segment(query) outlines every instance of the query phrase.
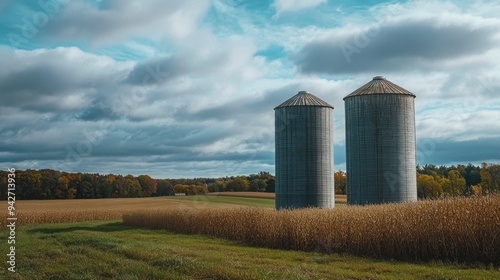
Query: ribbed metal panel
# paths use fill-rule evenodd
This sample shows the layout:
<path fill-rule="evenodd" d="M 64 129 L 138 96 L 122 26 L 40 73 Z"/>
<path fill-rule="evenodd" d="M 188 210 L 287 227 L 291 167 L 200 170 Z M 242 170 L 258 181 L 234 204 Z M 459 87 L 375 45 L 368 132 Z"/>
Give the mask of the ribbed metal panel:
<path fill-rule="evenodd" d="M 416 172 L 416 148 L 414 94 L 399 87 L 403 92 L 397 89 L 393 92 L 387 91 L 380 93 L 351 94 L 344 98 L 346 115 L 346 156 L 347 178 L 347 204 L 371 204 L 410 201 L 417 201 Z M 380 84 L 381 80 L 374 77 L 375 83 Z M 365 89 L 375 87 L 364 85 Z"/>
<path fill-rule="evenodd" d="M 346 98 L 349 97 L 361 95 L 376 94 L 398 94 L 414 96 L 415 98 L 415 95 L 407 90 L 387 80 L 381 76 L 375 76 L 373 80 L 369 82 L 347 96 Z"/>
<path fill-rule="evenodd" d="M 334 208 L 333 154 L 333 133 L 332 106 L 311 94 L 307 92 L 299 92 L 299 94 L 275 108 L 275 123 L 276 173 L 276 209 L 287 208 L 319 207 L 324 208 Z"/>
<path fill-rule="evenodd" d="M 332 106 L 326 102 L 306 91 L 300 91 L 299 93 L 281 104 L 274 109 L 277 109 L 282 107 L 297 106 L 312 106 L 329 107 L 333 109 L 333 106 Z"/>

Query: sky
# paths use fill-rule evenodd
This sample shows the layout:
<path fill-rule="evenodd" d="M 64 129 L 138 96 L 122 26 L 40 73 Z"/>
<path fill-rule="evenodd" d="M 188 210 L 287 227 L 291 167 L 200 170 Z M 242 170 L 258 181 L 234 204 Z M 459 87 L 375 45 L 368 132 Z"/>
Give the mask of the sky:
<path fill-rule="evenodd" d="M 237 0 L 127 1 L 112 0 L 90 1 L 77 0 L 25 1 L 0 0 L 0 162 L 3 169 L 56 169 L 61 171 L 141 175 L 148 174 L 155 178 L 214 177 L 249 174 L 267 171 L 274 174 L 274 107 L 304 89 L 334 106 L 334 169 L 345 169 L 345 136 L 344 97 L 379 75 L 416 94 L 417 164 L 447 165 L 488 162 L 500 163 L 500 1 L 394 1 L 298 0 L 250 1 Z"/>

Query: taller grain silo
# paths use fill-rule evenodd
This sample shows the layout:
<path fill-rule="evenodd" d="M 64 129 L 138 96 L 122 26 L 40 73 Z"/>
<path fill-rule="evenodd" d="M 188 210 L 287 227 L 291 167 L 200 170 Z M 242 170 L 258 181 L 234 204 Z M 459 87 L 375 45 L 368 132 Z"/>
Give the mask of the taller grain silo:
<path fill-rule="evenodd" d="M 346 118 L 346 156 L 347 178 L 347 204 L 371 204 L 410 201 L 417 201 L 416 172 L 416 144 L 414 94 L 400 87 L 380 76 L 376 76 L 371 81 L 344 98 Z"/>
<path fill-rule="evenodd" d="M 332 116 L 333 106 L 306 91 L 300 91 L 299 93 L 275 108 L 275 140 L 276 162 L 276 183 L 275 187 L 276 197 L 276 209 L 287 208 L 319 207 L 324 208 L 334 208 L 333 153 L 333 121 Z"/>

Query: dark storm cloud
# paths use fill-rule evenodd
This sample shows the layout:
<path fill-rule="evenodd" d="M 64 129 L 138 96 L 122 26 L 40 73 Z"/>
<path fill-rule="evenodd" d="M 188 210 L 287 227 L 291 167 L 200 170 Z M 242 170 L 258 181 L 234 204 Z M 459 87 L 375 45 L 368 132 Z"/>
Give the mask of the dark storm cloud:
<path fill-rule="evenodd" d="M 81 114 L 78 115 L 78 118 L 85 121 L 89 121 L 110 120 L 115 120 L 120 119 L 120 116 L 114 112 L 111 108 L 107 107 L 103 104 L 99 104 L 95 105 L 90 106 L 84 110 Z"/>
<path fill-rule="evenodd" d="M 180 76 L 187 74 L 195 68 L 190 64 L 188 59 L 183 59 L 179 57 L 169 57 L 165 58 L 153 59 L 149 61 L 137 64 L 129 74 L 125 81 L 130 84 L 143 85 L 161 84 Z"/>
<path fill-rule="evenodd" d="M 500 138 L 484 138 L 475 140 L 465 141 L 439 140 L 429 139 L 422 138 L 424 139 L 417 139 L 417 163 L 421 165 L 426 164 L 448 165 L 457 162 L 472 163 L 488 160 L 496 162 L 500 162 Z"/>
<path fill-rule="evenodd" d="M 44 130 L 37 130 L 33 127 L 27 126 L 16 131 L 6 128 L 0 131 L 0 162 L 14 162 L 28 159 L 33 160 L 63 160 L 75 158 L 123 157 L 136 156 L 146 158 L 150 156 L 168 156 L 180 161 L 184 154 L 186 158 L 194 157 L 198 160 L 206 160 L 210 157 L 195 151 L 199 148 L 230 136 L 234 132 L 229 129 L 216 124 L 211 127 L 203 124 L 167 125 L 155 125 L 122 123 L 96 122 L 92 123 L 86 122 L 72 122 L 70 128 L 65 130 L 61 128 L 48 133 Z M 63 123 L 46 124 L 50 127 L 63 127 Z"/>
<path fill-rule="evenodd" d="M 63 69 L 59 69 L 46 65 L 35 65 L 31 67 L 10 73 L 0 78 L 0 90 L 6 92 L 18 93 L 20 92 L 27 91 L 31 92 L 36 91 L 43 93 L 59 93 L 73 87 L 72 79 L 62 79 L 56 77 L 61 77 L 64 73 Z"/>
<path fill-rule="evenodd" d="M 148 86 L 146 85 L 161 84 L 182 76 L 191 75 L 210 75 L 210 74 L 218 71 L 230 62 L 230 54 L 222 50 L 212 50 L 208 56 L 202 56 L 196 53 L 184 54 L 178 54 L 170 57 L 160 58 L 155 58 L 148 61 L 137 64 L 129 74 L 125 81 L 131 84 Z"/>
<path fill-rule="evenodd" d="M 443 24 L 438 24 L 431 19 L 426 20 L 410 20 L 371 27 L 364 31 L 355 30 L 348 33 L 336 31 L 327 39 L 314 41 L 307 44 L 296 54 L 292 58 L 301 73 L 322 73 L 339 74 L 365 72 L 386 72 L 422 68 L 429 69 L 442 67 L 440 63 L 459 58 L 481 54 L 498 46 L 498 40 L 494 38 L 500 31 L 500 27 L 496 25 L 479 25 L 472 22 L 468 23 L 464 22 Z"/>

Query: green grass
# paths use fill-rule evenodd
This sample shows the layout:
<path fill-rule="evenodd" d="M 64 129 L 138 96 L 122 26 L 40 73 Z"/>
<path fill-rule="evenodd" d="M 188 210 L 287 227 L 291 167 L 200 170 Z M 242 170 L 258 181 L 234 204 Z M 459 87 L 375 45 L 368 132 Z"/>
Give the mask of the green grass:
<path fill-rule="evenodd" d="M 336 254 L 328 255 L 310 252 L 285 251 L 250 247 L 234 242 L 195 235 L 186 235 L 170 233 L 165 231 L 129 227 L 125 226 L 119 221 L 95 221 L 91 222 L 21 226 L 16 233 L 16 265 L 17 270 L 15 274 L 7 271 L 7 264 L 3 261 L 0 279 L 500 279 L 500 271 L 496 268 L 486 268 L 478 265 L 475 269 L 461 265 L 439 264 L 413 264 L 389 261 L 381 261 Z M 6 241 L 8 232 L 4 230 L 0 232 L 0 253 L 6 258 L 8 245 Z"/>
<path fill-rule="evenodd" d="M 162 197 L 162 199 L 171 199 L 187 201 L 192 201 L 195 203 L 221 203 L 242 205 L 249 206 L 253 206 L 271 208 L 275 207 L 275 199 L 261 198 L 240 197 L 220 196 L 212 196 L 196 195 L 194 196 L 178 196 Z"/>

